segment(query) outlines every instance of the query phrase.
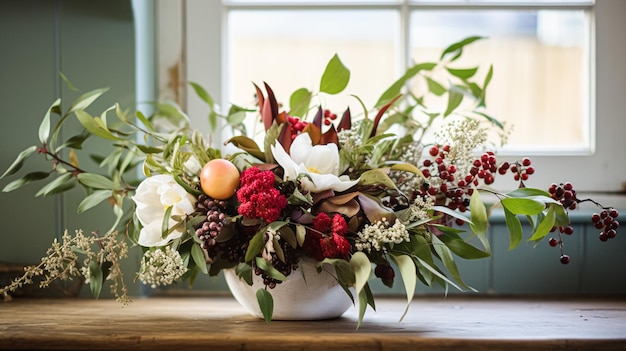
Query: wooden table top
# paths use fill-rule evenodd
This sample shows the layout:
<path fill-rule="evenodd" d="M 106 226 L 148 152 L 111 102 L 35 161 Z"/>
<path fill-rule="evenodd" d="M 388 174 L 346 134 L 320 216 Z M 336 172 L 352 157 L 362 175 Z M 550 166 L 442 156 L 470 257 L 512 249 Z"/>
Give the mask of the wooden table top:
<path fill-rule="evenodd" d="M 323 321 L 293 322 L 274 321 L 268 325 L 263 321 L 249 316 L 231 297 L 199 297 L 137 298 L 126 307 L 112 300 L 72 299 L 17 299 L 0 305 L 0 350 L 30 350 L 37 349 L 60 350 L 280 350 L 480 350 L 497 349 L 509 351 L 520 350 L 626 350 L 626 298 L 612 299 L 517 299 L 461 297 L 419 297 L 415 299 L 405 319 L 399 323 L 404 306 L 401 299 L 377 298 L 377 311 L 368 310 L 361 328 L 356 330 L 356 311 L 353 307 L 339 319 Z"/>

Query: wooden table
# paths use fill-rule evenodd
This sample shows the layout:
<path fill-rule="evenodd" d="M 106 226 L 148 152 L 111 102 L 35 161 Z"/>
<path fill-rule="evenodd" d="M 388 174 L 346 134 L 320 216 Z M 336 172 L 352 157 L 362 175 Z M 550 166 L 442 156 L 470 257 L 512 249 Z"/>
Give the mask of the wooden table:
<path fill-rule="evenodd" d="M 112 300 L 70 299 L 17 299 L 7 303 L 0 303 L 0 350 L 46 349 L 51 350 L 231 350 L 479 350 L 626 350 L 626 299 L 515 299 L 463 297 L 433 298 L 415 298 L 404 321 L 398 322 L 404 306 L 400 299 L 377 299 L 377 312 L 369 310 L 360 329 L 356 330 L 356 313 L 353 308 L 337 320 L 310 322 L 287 322 L 275 321 L 268 325 L 261 320 L 248 316 L 232 298 L 222 297 L 137 298 L 126 308 Z"/>

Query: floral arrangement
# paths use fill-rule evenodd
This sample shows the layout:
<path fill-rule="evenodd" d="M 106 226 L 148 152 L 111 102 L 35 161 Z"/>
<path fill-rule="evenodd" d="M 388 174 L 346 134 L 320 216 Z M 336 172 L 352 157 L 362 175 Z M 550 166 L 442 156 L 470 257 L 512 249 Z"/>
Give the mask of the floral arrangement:
<path fill-rule="evenodd" d="M 199 272 L 214 276 L 229 268 L 251 284 L 253 274 L 263 277 L 264 286 L 256 293 L 266 321 L 272 320 L 273 302 L 271 291 L 297 271 L 299 262 L 304 256 L 335 267 L 337 281 L 351 298 L 359 301 L 359 323 L 374 298 L 367 281 L 377 278 L 390 287 L 401 275 L 410 302 L 417 280 L 429 286 L 435 284 L 471 290 L 461 279 L 455 258 L 476 259 L 490 257 L 490 247 L 486 235 L 489 209 L 499 207 L 504 211 L 512 249 L 524 238 L 520 217 L 526 217 L 532 229 L 528 241 L 539 242 L 553 232 L 548 244 L 561 248 L 561 263 L 569 263 L 569 256 L 563 253 L 563 234 L 572 234 L 568 215 L 581 201 L 570 183 L 554 184 L 547 191 L 526 187 L 524 183 L 535 171 L 528 157 L 514 163 L 498 162 L 494 151 L 507 135 L 504 125 L 484 112 L 486 90 L 492 75 L 491 67 L 481 82 L 476 79 L 477 68 L 454 68 L 465 46 L 481 38 L 471 37 L 445 48 L 439 62 L 414 64 L 369 107 L 356 97 L 363 110 L 357 113 L 348 109 L 340 116 L 324 107 L 320 95 L 342 93 L 351 73 L 335 55 L 325 68 L 317 94 L 303 87 L 292 94 L 286 110 L 269 85 L 255 86 L 257 104 L 251 107 L 232 105 L 227 114 L 220 114 L 209 94 L 201 86 L 191 83 L 197 93 L 209 106 L 212 126 L 223 125 L 234 134 L 224 145 L 213 146 L 191 127 L 182 111 L 163 104 L 152 117 L 137 113 L 133 119 L 117 104 L 95 117 L 86 110 L 105 90 L 96 90 L 82 95 L 63 113 L 60 99 L 51 106 L 39 128 L 39 144 L 24 150 L 1 178 L 16 173 L 29 156 L 42 155 L 52 162 L 51 170 L 29 173 L 5 186 L 4 192 L 57 175 L 36 194 L 42 196 L 57 194 L 80 184 L 88 193 L 78 207 L 80 213 L 108 200 L 117 220 L 104 235 L 65 234 L 60 242 L 55 241 L 40 265 L 27 268 L 25 274 L 0 291 L 4 296 L 41 274 L 43 287 L 56 279 L 84 277 L 96 297 L 107 279 L 119 301 L 129 301 L 119 261 L 126 256 L 129 243 L 144 249 L 138 280 L 154 287 L 188 279 L 192 284 Z M 105 157 L 96 158 L 100 167 L 95 173 L 81 168 L 78 153 L 90 136 L 110 141 L 112 151 Z M 596 203 L 601 209 L 592 219 L 601 233 L 601 241 L 616 236 L 618 211 Z M 84 126 L 84 131 L 61 142 L 59 130 L 72 115 Z M 492 189 L 496 177 L 513 177 L 520 187 L 505 193 Z M 260 137 L 246 134 L 249 118 L 255 118 L 265 133 Z M 439 110 L 428 105 L 431 95 L 445 102 Z M 416 81 L 425 87 L 423 94 L 411 89 Z M 106 118 L 110 111 L 118 118 L 114 123 Z M 495 130 L 499 140 L 489 140 Z M 137 179 L 138 166 L 144 174 Z"/>

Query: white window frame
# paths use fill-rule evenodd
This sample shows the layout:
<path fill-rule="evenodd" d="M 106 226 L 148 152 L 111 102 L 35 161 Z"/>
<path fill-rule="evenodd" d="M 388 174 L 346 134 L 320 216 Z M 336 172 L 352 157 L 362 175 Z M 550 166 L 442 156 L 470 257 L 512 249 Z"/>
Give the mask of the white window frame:
<path fill-rule="evenodd" d="M 626 82 L 626 72 L 622 65 L 626 52 L 621 33 L 626 33 L 626 22 L 622 19 L 626 10 L 626 0 L 598 0 L 591 8 L 590 69 L 590 112 L 592 119 L 591 136 L 594 153 L 590 155 L 569 155 L 565 153 L 555 156 L 528 151 L 538 171 L 533 178 L 532 186 L 547 187 L 552 181 L 571 181 L 580 192 L 594 193 L 594 198 L 605 195 L 613 205 L 626 208 L 626 128 L 625 104 Z M 226 80 L 227 48 L 225 42 L 227 13 L 229 9 L 258 7 L 263 9 L 280 8 L 284 5 L 267 2 L 259 7 L 261 1 L 245 3 L 230 3 L 225 5 L 217 0 L 178 0 L 180 14 L 172 14 L 171 5 L 165 13 L 158 13 L 158 23 L 164 28 L 181 25 L 181 56 L 187 80 L 200 83 L 211 93 L 215 100 L 224 103 L 221 91 L 227 91 Z M 533 1 L 478 3 L 460 5 L 449 2 L 433 2 L 423 1 L 418 5 L 431 8 L 539 8 L 538 3 Z M 194 123 L 201 129 L 206 128 L 206 106 L 196 97 L 191 89 L 187 88 L 182 101 Z M 588 8 L 590 6 L 556 1 L 541 8 Z M 348 3 L 328 2 L 327 8 L 353 6 Z M 410 5 L 405 1 L 399 0 L 403 13 L 408 15 Z M 159 72 L 164 72 L 164 68 L 172 65 L 165 62 L 158 62 Z M 161 47 L 157 57 L 164 57 L 163 51 L 172 47 Z M 381 5 L 374 3 L 359 5 L 365 8 Z M 304 8 L 316 8 L 311 0 Z M 406 45 L 408 38 L 406 34 L 402 41 Z M 403 55 L 403 60 L 408 60 L 408 55 Z M 513 160 L 519 157 L 503 157 Z M 168 3 L 172 0 L 158 0 Z M 159 88 L 165 88 L 162 81 Z"/>

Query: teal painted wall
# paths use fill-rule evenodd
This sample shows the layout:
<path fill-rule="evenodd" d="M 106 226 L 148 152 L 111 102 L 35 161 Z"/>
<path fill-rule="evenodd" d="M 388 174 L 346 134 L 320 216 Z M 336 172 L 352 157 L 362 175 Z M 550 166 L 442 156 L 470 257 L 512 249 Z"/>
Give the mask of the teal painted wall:
<path fill-rule="evenodd" d="M 16 0 L 0 2 L 0 121 L 0 168 L 3 173 L 20 151 L 37 142 L 37 127 L 49 105 L 58 97 L 65 99 L 66 104 L 78 95 L 65 87 L 58 74 L 62 71 L 82 92 L 109 86 L 110 90 L 93 109 L 93 113 L 99 113 L 116 101 L 129 108 L 135 104 L 135 74 L 133 13 L 130 0 L 83 1 L 79 0 Z M 595 229 L 586 225 L 588 214 L 582 212 L 576 219 L 576 233 L 567 240 L 567 251 L 572 257 L 572 263 L 566 266 L 560 265 L 558 250 L 543 243 L 536 248 L 523 243 L 515 252 L 508 252 L 508 240 L 502 219 L 494 218 L 489 235 L 494 253 L 492 260 L 459 261 L 460 270 L 467 283 L 482 293 L 501 294 L 626 294 L 626 237 L 621 229 L 617 238 L 606 243 L 598 242 Z M 32 184 L 17 192 L 0 194 L 0 224 L 0 261 L 20 263 L 36 263 L 52 241 L 65 229 L 106 230 L 112 221 L 111 211 L 104 204 L 81 215 L 76 214 L 75 208 L 85 194 L 80 188 L 58 198 L 34 198 L 41 184 Z M 140 289 L 131 282 L 138 265 L 138 249 L 126 264 L 127 280 L 132 288 L 131 294 L 152 294 L 165 292 Z M 223 279 L 200 276 L 194 288 L 195 292 L 209 290 L 227 291 Z M 375 282 L 374 289 L 379 293 L 402 294 L 402 284 L 399 278 L 391 291 Z M 40 170 L 50 166 L 39 157 L 28 161 L 26 171 Z M 441 294 L 443 290 L 418 286 L 417 294 Z M 106 153 L 97 142 L 87 145 L 93 152 Z M 186 292 L 187 288 L 182 284 L 168 293 Z M 80 159 L 84 167 L 98 167 L 89 161 Z M 9 180 L 1 180 L 0 187 L 4 187 Z"/>
<path fill-rule="evenodd" d="M 128 108 L 134 108 L 135 78 L 133 13 L 130 0 L 85 1 L 75 0 L 13 0 L 0 2 L 0 96 L 0 167 L 3 173 L 21 150 L 38 143 L 37 128 L 47 109 L 57 97 L 62 98 L 64 110 L 80 94 L 67 88 L 60 77 L 61 71 L 82 93 L 107 86 L 111 89 L 88 111 L 93 114 L 99 114 L 116 101 Z M 0 233 L 0 261 L 16 263 L 37 263 L 55 237 L 60 237 L 64 228 L 72 231 L 79 228 L 87 232 L 95 230 L 104 231 L 110 227 L 113 217 L 106 204 L 80 215 L 76 214 L 76 207 L 86 194 L 80 187 L 64 195 L 53 198 L 34 198 L 35 194 L 43 184 L 29 184 L 25 188 L 9 193 L 0 193 L 2 231 Z M 44 161 L 42 154 L 28 159 L 22 174 L 32 171 L 48 171 L 52 163 Z M 106 154 L 107 150 L 95 140 L 88 142 L 86 146 L 90 152 Z M 86 157 L 79 159 L 82 168 L 93 169 L 98 166 Z M 80 131 L 75 121 L 63 137 L 67 138 Z M 134 272 L 137 265 L 132 259 L 127 263 Z M 1 180 L 0 186 L 4 187 L 13 178 Z"/>

